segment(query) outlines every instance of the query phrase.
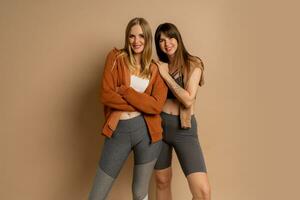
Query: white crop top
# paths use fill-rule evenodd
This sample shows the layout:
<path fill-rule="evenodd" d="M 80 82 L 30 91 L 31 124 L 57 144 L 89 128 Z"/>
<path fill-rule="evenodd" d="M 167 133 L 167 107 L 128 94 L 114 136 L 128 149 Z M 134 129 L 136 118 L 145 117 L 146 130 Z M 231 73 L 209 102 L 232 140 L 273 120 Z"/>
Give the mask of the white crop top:
<path fill-rule="evenodd" d="M 143 93 L 146 89 L 149 83 L 149 80 L 148 79 L 144 79 L 134 75 L 131 75 L 130 86 L 131 87 L 138 92 Z"/>

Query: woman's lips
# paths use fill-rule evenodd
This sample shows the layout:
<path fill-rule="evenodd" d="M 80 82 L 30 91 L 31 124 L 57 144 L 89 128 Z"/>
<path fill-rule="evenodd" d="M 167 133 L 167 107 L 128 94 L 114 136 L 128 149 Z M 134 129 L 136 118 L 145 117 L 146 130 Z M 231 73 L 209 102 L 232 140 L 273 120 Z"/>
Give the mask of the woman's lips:
<path fill-rule="evenodd" d="M 165 48 L 167 52 L 168 52 L 172 51 L 172 47 L 167 47 Z"/>
<path fill-rule="evenodd" d="M 138 49 L 142 47 L 142 45 L 133 45 L 134 50 L 135 49 Z"/>

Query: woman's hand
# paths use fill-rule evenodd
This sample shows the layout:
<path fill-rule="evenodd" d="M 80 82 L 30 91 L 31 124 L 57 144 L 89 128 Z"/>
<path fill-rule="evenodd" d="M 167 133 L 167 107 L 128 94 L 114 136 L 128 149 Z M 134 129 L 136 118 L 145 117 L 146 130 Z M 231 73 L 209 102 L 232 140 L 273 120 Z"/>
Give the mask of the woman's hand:
<path fill-rule="evenodd" d="M 167 76 L 168 74 L 169 76 L 169 72 L 168 63 L 166 63 L 159 61 L 155 61 L 156 65 L 157 64 L 160 74 L 163 78 Z"/>
<path fill-rule="evenodd" d="M 122 96 L 123 94 L 124 96 L 125 91 L 129 88 L 124 85 L 120 85 L 122 86 L 116 87 L 116 92 Z"/>

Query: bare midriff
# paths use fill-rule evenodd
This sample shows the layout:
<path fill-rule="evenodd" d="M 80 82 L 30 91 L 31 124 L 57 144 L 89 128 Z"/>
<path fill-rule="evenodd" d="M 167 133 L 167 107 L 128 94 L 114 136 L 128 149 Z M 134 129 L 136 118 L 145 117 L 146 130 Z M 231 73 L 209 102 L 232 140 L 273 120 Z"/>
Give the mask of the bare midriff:
<path fill-rule="evenodd" d="M 180 104 L 178 100 L 176 99 L 167 99 L 163 107 L 163 110 L 162 111 L 169 114 L 174 115 L 179 115 L 179 110 Z M 192 114 L 194 113 L 193 110 L 193 104 L 192 107 Z"/>
<path fill-rule="evenodd" d="M 133 118 L 137 116 L 141 115 L 141 112 L 136 111 L 134 112 L 122 112 L 121 117 L 120 115 L 120 120 L 125 120 Z"/>
<path fill-rule="evenodd" d="M 163 112 L 173 115 L 179 115 L 179 106 L 180 104 L 178 100 L 176 99 L 167 99 L 163 107 Z M 121 117 L 120 115 L 120 120 L 125 120 L 133 118 L 142 114 L 141 112 L 136 111 L 134 112 L 122 112 Z M 192 115 L 193 113 L 193 108 L 192 110 Z"/>

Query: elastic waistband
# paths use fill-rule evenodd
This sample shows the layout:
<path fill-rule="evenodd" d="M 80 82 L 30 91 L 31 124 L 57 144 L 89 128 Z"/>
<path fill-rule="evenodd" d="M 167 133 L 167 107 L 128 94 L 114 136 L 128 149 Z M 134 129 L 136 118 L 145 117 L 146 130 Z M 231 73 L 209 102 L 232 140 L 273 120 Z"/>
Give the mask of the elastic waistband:
<path fill-rule="evenodd" d="M 138 129 L 142 127 L 145 127 L 146 125 L 143 115 L 140 115 L 133 118 L 124 120 L 119 120 L 116 130 L 122 131 L 123 132 L 127 132 L 132 131 Z"/>
<path fill-rule="evenodd" d="M 166 126 L 171 127 L 169 126 L 173 127 L 177 127 L 177 129 L 182 129 L 181 126 L 180 116 L 178 115 L 174 115 L 163 112 L 161 113 L 161 117 L 165 125 Z M 191 124 L 192 128 L 197 126 L 197 124 L 196 119 L 194 113 L 192 116 L 191 114 Z"/>
<path fill-rule="evenodd" d="M 168 113 L 162 112 L 161 111 L 161 116 L 164 117 L 175 119 L 179 119 L 181 117 L 178 115 L 173 115 Z M 194 114 L 192 114 L 191 117 L 194 118 L 195 118 Z"/>

